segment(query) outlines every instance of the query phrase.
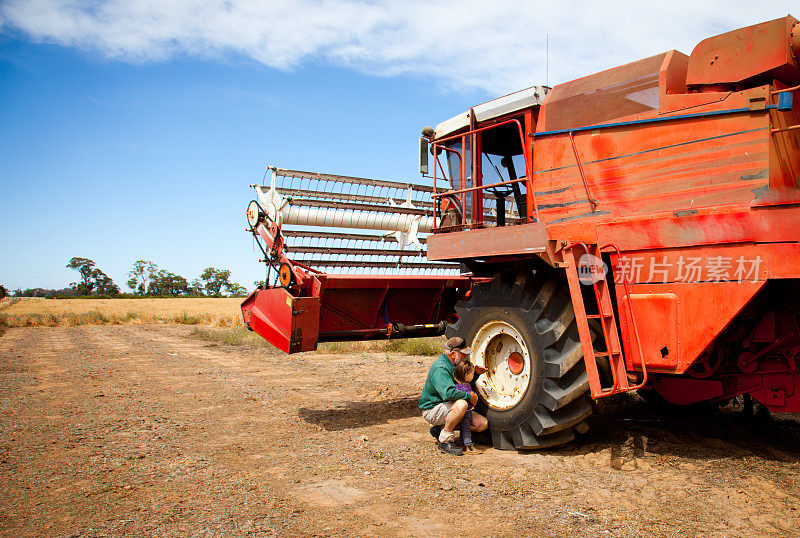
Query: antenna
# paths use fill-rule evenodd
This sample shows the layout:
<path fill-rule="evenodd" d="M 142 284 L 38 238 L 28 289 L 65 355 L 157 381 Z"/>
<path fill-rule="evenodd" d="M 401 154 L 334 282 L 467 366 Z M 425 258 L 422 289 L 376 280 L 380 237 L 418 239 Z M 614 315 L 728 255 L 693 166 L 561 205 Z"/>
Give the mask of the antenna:
<path fill-rule="evenodd" d="M 547 33 L 546 36 L 546 86 L 550 87 L 549 86 L 549 33 Z"/>

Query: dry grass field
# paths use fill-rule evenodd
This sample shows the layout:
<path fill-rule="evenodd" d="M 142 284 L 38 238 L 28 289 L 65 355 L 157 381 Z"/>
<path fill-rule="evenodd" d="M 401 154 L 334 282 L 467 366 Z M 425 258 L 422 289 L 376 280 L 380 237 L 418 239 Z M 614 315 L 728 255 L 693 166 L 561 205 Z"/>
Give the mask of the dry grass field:
<path fill-rule="evenodd" d="M 154 298 L 132 299 L 18 299 L 12 298 L 0 301 L 0 336 L 7 327 L 67 327 L 88 325 L 167 324 L 198 325 L 193 334 L 196 338 L 232 345 L 246 344 L 273 347 L 258 335 L 246 329 L 243 325 L 240 307 L 243 298 Z M 381 351 L 402 353 L 408 355 L 438 355 L 443 348 L 445 337 L 404 340 L 324 343 L 319 345 L 319 352 L 338 354 Z"/>
<path fill-rule="evenodd" d="M 203 324 L 218 327 L 241 327 L 242 323 L 240 310 L 241 298 L 144 298 L 140 299 L 30 299 L 23 300 L 5 299 L 0 304 L 0 326 L 15 327 L 42 326 L 70 326 L 94 324 L 155 323 Z"/>

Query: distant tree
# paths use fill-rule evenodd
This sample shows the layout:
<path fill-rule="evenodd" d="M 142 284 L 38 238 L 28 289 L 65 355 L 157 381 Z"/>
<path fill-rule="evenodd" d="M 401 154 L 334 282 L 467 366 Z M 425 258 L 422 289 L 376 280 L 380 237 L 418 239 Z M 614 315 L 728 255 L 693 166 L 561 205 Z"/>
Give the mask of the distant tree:
<path fill-rule="evenodd" d="M 76 296 L 76 292 L 73 288 L 67 287 L 57 290 L 53 290 L 54 292 L 54 296 Z"/>
<path fill-rule="evenodd" d="M 25 290 L 19 289 L 15 290 L 9 294 L 18 297 L 44 297 L 42 298 L 61 296 L 75 296 L 76 292 L 75 289 L 69 288 L 57 289 L 34 288 L 24 289 Z M 6 290 L 7 294 L 8 290 Z"/>
<path fill-rule="evenodd" d="M 189 289 L 189 293 L 192 295 L 204 295 L 205 285 L 201 279 L 195 278 L 191 283 Z"/>
<path fill-rule="evenodd" d="M 133 265 L 131 269 L 127 274 L 129 278 L 126 285 L 137 294 L 140 295 L 145 295 L 147 292 L 146 288 L 148 283 L 151 279 L 153 274 L 158 271 L 157 265 L 151 261 L 143 260 L 137 260 Z"/>
<path fill-rule="evenodd" d="M 183 277 L 162 269 L 153 274 L 149 280 L 148 293 L 152 295 L 166 295 L 177 296 L 189 294 L 189 282 Z"/>
<path fill-rule="evenodd" d="M 119 288 L 113 281 L 113 280 L 100 270 L 96 268 L 93 272 L 93 277 L 95 281 L 95 289 L 97 293 L 102 295 L 117 294 L 121 291 Z"/>
<path fill-rule="evenodd" d="M 230 281 L 230 270 L 224 269 L 217 269 L 213 267 L 207 267 L 201 274 L 199 278 L 194 281 L 193 285 L 201 285 L 207 295 L 212 296 L 220 296 L 223 290 L 232 296 L 241 296 L 246 293 L 246 289 L 238 283 Z"/>
<path fill-rule="evenodd" d="M 230 284 L 227 288 L 229 294 L 234 297 L 242 297 L 247 295 L 247 289 L 243 286 L 235 282 Z"/>
<path fill-rule="evenodd" d="M 266 284 L 265 280 L 255 280 L 253 283 L 254 287 L 259 288 L 259 287 L 263 289 L 266 288 Z"/>
<path fill-rule="evenodd" d="M 72 257 L 65 267 L 77 270 L 81 277 L 81 282 L 71 283 L 70 286 L 76 289 L 78 295 L 89 295 L 93 291 L 95 284 L 93 277 L 93 273 L 95 266 L 95 262 L 87 258 Z"/>
<path fill-rule="evenodd" d="M 19 297 L 46 297 L 55 295 L 55 290 L 49 290 L 41 288 L 32 288 L 28 289 L 22 290 L 17 290 L 15 295 Z"/>
<path fill-rule="evenodd" d="M 203 281 L 206 294 L 212 296 L 219 296 L 223 287 L 229 288 L 231 284 L 229 280 L 230 276 L 230 271 L 225 269 L 217 269 L 213 267 L 207 267 L 201 274 L 199 278 Z"/>
<path fill-rule="evenodd" d="M 7 294 L 6 290 L 1 284 L 0 286 L 0 299 L 5 298 Z"/>
<path fill-rule="evenodd" d="M 89 295 L 95 292 L 101 294 L 112 294 L 119 293 L 119 287 L 101 270 L 96 268 L 94 260 L 86 258 L 72 257 L 65 267 L 74 269 L 78 271 L 81 277 L 81 281 L 69 285 L 76 291 L 77 295 Z"/>

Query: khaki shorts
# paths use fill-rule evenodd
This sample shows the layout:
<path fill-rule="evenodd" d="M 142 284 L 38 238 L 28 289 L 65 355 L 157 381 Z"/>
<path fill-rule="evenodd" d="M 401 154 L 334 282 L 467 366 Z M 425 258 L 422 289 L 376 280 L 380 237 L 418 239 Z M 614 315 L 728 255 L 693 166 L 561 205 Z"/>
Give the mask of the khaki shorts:
<path fill-rule="evenodd" d="M 422 417 L 432 425 L 437 426 L 435 425 L 441 426 L 445 424 L 446 417 L 453 403 L 452 401 L 445 401 L 433 407 L 433 408 L 422 411 Z"/>

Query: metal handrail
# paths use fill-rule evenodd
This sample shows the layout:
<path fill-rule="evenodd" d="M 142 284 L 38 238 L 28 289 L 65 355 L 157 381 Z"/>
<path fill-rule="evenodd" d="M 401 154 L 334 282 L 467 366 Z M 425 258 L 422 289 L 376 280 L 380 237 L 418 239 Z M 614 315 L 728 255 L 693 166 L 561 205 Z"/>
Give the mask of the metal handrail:
<path fill-rule="evenodd" d="M 526 221 L 528 221 L 532 210 L 534 219 L 539 222 L 538 206 L 532 183 L 531 163 L 529 162 L 528 155 L 525 149 L 526 143 L 523 127 L 519 120 L 515 119 L 510 119 L 498 123 L 472 129 L 463 133 L 452 135 L 433 141 L 432 145 L 432 149 L 437 161 L 436 149 L 445 142 L 457 139 L 464 141 L 467 136 L 471 136 L 477 133 L 512 123 L 516 125 L 519 133 L 522 150 L 522 154 L 525 161 L 526 173 L 525 177 L 489 185 L 482 185 L 454 191 L 447 191 L 447 194 L 455 194 L 481 190 L 508 184 L 517 183 L 527 181 L 526 190 L 526 198 L 531 200 L 531 207 L 526 207 Z M 435 186 L 437 177 L 435 164 L 433 177 Z M 437 194 L 434 186 L 434 192 L 432 196 L 436 197 Z M 462 161 L 462 180 L 464 173 Z M 473 179 L 477 181 L 478 177 Z"/>
<path fill-rule="evenodd" d="M 527 177 L 523 177 L 512 180 L 492 184 L 466 188 L 465 189 L 445 191 L 441 193 L 433 194 L 432 197 L 435 198 L 474 191 L 477 190 L 484 189 L 493 188 L 505 185 L 527 181 Z"/>
<path fill-rule="evenodd" d="M 593 212 L 596 208 L 598 204 L 599 206 L 599 201 L 592 197 L 589 188 L 582 165 L 577 149 L 574 138 L 573 131 L 569 131 L 569 136 L 570 140 L 576 160 L 580 175 L 589 201 Z"/>
<path fill-rule="evenodd" d="M 460 182 L 463 184 L 464 165 L 462 153 L 454 149 L 443 146 L 440 148 L 447 152 L 455 153 L 459 160 L 459 169 L 462 177 Z M 434 158 L 435 162 L 434 167 L 434 179 L 436 176 L 435 172 L 436 170 L 436 164 L 438 164 L 442 172 L 443 178 L 445 175 L 445 171 L 438 157 L 438 152 L 434 151 Z M 437 190 L 436 181 L 434 181 L 432 198 L 437 198 Z M 460 196 L 460 201 L 462 209 L 462 215 L 463 213 L 463 209 L 466 201 L 465 196 Z M 438 213 L 435 209 L 434 214 L 434 227 L 437 227 L 437 215 Z M 434 205 L 436 208 L 436 203 L 434 200 Z M 436 147 L 438 150 L 438 144 Z"/>
<path fill-rule="evenodd" d="M 627 308 L 636 341 L 638 353 L 640 359 L 643 376 L 643 378 L 640 384 L 629 388 L 628 390 L 636 390 L 642 388 L 647 384 L 648 378 L 644 355 L 642 351 L 641 341 L 635 316 L 633 312 L 631 300 L 631 294 L 627 280 L 623 279 L 622 283 L 624 288 Z M 605 248 L 613 248 L 619 261 L 622 255 L 620 249 L 614 244 L 609 243 L 602 246 L 597 250 L 599 255 Z M 596 296 L 598 292 L 596 288 L 596 284 L 593 284 Z M 631 360 L 631 365 L 633 368 L 633 360 Z M 613 279 L 613 267 L 612 269 L 612 281 Z M 621 347 L 622 350 L 622 342 Z"/>

